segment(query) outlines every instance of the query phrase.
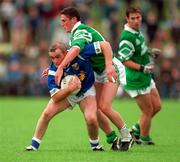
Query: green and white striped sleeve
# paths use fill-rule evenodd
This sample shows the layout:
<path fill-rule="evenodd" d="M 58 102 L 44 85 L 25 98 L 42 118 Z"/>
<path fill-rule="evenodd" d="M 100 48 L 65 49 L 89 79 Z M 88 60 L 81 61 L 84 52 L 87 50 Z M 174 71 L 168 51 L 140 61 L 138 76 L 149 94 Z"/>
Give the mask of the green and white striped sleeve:
<path fill-rule="evenodd" d="M 92 34 L 90 33 L 86 30 L 82 29 L 83 30 L 79 30 L 75 31 L 74 35 L 73 36 L 73 40 L 71 42 L 71 47 L 74 46 L 78 46 L 80 49 L 81 51 L 83 49 L 86 43 L 88 43 L 92 42 Z"/>
<path fill-rule="evenodd" d="M 119 44 L 118 58 L 119 58 L 121 62 L 123 62 L 129 60 L 132 56 L 135 50 L 134 46 L 130 41 L 126 40 L 122 40 Z"/>

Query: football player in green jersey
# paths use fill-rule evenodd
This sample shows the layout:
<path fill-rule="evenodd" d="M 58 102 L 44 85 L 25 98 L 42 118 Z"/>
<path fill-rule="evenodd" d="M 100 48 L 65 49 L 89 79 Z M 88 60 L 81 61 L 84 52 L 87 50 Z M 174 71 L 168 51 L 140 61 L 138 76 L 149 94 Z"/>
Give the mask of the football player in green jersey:
<path fill-rule="evenodd" d="M 92 56 L 90 60 L 95 74 L 96 82 L 95 80 L 96 95 L 98 107 L 98 113 L 99 125 L 103 130 L 106 134 L 107 138 L 107 142 L 112 144 L 112 150 L 120 150 L 127 151 L 132 145 L 133 141 L 128 129 L 119 113 L 112 108 L 112 103 L 113 99 L 116 95 L 117 90 L 119 86 L 119 83 L 113 83 L 117 78 L 116 72 L 121 73 L 120 78 L 118 74 L 118 78 L 124 85 L 126 81 L 125 78 L 125 71 L 124 67 L 121 62 L 117 59 L 113 57 L 112 53 L 112 49 L 110 48 L 109 52 L 100 52 L 96 55 Z M 61 77 L 63 68 L 75 57 L 79 54 L 86 44 L 95 42 L 100 41 L 105 41 L 103 37 L 99 32 L 92 28 L 80 22 L 80 17 L 79 13 L 74 7 L 69 7 L 62 10 L 60 15 L 61 19 L 61 24 L 65 31 L 70 34 L 70 44 L 71 48 L 67 54 L 65 58 L 58 68 L 56 75 L 56 82 L 58 83 Z M 111 120 L 113 124 L 115 124 L 122 136 L 120 143 L 115 132 L 110 128 L 109 120 Z M 109 49 L 108 45 L 105 50 Z"/>
<path fill-rule="evenodd" d="M 137 138 L 139 143 L 146 144 L 155 144 L 150 137 L 150 130 L 152 118 L 161 108 L 161 102 L 160 97 L 154 82 L 152 78 L 152 74 L 154 66 L 151 63 L 150 59 L 150 55 L 156 55 L 160 51 L 154 52 L 153 49 L 151 53 L 148 47 L 147 47 L 145 42 L 144 37 L 140 30 L 142 19 L 141 10 L 138 8 L 129 7 L 126 12 L 126 18 L 127 22 L 122 33 L 120 37 L 119 43 L 118 56 L 119 60 L 125 65 L 127 84 L 123 87 L 126 91 L 131 97 L 135 99 L 141 111 L 141 115 L 138 123 L 134 124 L 132 129 L 135 137 Z"/>

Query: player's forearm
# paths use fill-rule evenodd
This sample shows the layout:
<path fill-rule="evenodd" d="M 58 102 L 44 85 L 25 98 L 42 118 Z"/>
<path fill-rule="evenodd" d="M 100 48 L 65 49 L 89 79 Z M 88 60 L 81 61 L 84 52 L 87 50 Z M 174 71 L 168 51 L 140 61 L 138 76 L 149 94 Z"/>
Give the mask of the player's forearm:
<path fill-rule="evenodd" d="M 112 58 L 113 54 L 112 53 L 112 49 L 109 43 L 110 42 L 101 42 L 101 47 L 103 54 L 105 58 L 105 63 L 107 68 L 108 65 L 112 65 Z"/>
<path fill-rule="evenodd" d="M 141 72 L 148 74 L 152 74 L 153 73 L 154 65 L 150 64 L 148 65 L 144 65 L 138 64 L 132 61 L 126 61 L 122 63 L 124 64 L 124 65 L 130 68 L 138 71 Z"/>
<path fill-rule="evenodd" d="M 53 97 L 52 95 L 52 99 L 54 102 L 58 102 L 63 100 L 69 96 L 71 92 L 71 90 L 67 88 L 62 90 L 60 89 Z"/>
<path fill-rule="evenodd" d="M 135 70 L 139 71 L 141 66 L 141 65 L 130 60 L 126 61 L 124 61 L 123 64 L 128 67 Z"/>
<path fill-rule="evenodd" d="M 68 52 L 63 60 L 59 66 L 62 68 L 66 67 L 75 57 L 79 55 L 80 51 L 80 48 L 76 46 L 74 47 L 72 47 Z"/>

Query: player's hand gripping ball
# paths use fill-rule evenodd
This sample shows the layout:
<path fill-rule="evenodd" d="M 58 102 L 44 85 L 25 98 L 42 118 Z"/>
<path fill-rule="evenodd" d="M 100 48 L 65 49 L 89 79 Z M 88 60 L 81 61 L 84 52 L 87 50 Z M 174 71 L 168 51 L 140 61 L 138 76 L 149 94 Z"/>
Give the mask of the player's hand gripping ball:
<path fill-rule="evenodd" d="M 69 86 L 69 82 L 74 79 L 78 80 L 79 83 L 81 83 L 79 79 L 76 75 L 68 75 L 64 77 L 61 82 L 61 89 L 64 89 L 68 87 Z M 75 90 L 70 94 L 74 94 L 74 95 L 78 93 L 79 92 L 81 88 L 79 88 Z"/>

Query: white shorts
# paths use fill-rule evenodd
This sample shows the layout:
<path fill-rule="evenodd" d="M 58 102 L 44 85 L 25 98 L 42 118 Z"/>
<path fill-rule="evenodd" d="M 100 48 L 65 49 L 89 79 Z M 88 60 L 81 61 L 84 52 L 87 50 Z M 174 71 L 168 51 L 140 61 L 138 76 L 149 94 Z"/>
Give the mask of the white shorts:
<path fill-rule="evenodd" d="M 126 83 L 126 74 L 125 67 L 118 59 L 114 57 L 113 60 L 113 66 L 115 67 L 118 78 L 117 77 L 117 82 L 121 84 L 122 85 L 126 85 L 127 81 Z"/>
<path fill-rule="evenodd" d="M 114 66 L 118 77 L 117 78 L 117 82 L 121 84 L 122 85 L 126 85 L 126 77 L 125 68 L 123 64 L 116 58 L 114 57 L 112 61 L 113 62 L 113 66 Z M 95 78 L 95 82 L 99 83 L 103 83 L 108 82 L 108 81 L 105 70 L 100 74 L 96 74 L 98 73 L 94 72 Z"/>
<path fill-rule="evenodd" d="M 95 72 L 94 73 L 95 78 L 95 82 L 99 83 L 103 83 L 108 82 L 108 81 L 105 70 L 100 74 L 99 74 Z"/>
<path fill-rule="evenodd" d="M 95 87 L 93 86 L 88 90 L 87 91 L 87 92 L 82 95 L 83 96 L 78 97 L 75 95 L 71 95 L 67 97 L 67 99 L 71 106 L 69 109 L 73 109 L 73 108 L 76 104 L 77 103 L 78 103 L 86 97 L 89 96 L 95 96 L 96 94 Z"/>
<path fill-rule="evenodd" d="M 129 96 L 133 98 L 138 96 L 141 95 L 149 94 L 152 89 L 155 88 L 156 88 L 156 87 L 155 83 L 153 79 L 151 79 L 151 82 L 149 86 L 145 88 L 137 90 L 125 90 L 129 95 Z"/>

